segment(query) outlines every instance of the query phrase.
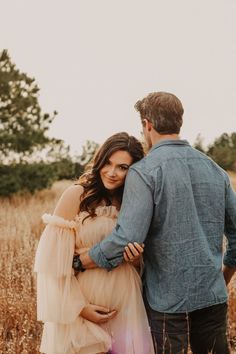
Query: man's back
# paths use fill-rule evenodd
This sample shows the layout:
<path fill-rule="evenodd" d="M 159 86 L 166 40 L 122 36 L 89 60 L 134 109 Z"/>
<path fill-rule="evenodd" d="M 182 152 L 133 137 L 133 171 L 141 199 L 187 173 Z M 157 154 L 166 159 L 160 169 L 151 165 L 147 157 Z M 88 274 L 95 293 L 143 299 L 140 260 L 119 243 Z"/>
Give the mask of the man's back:
<path fill-rule="evenodd" d="M 225 219 L 225 203 L 228 180 L 226 173 L 207 157 L 191 147 L 186 141 L 178 140 L 165 140 L 154 146 L 146 158 L 132 167 L 143 179 L 152 192 L 154 205 L 152 221 L 145 243 L 145 285 L 148 302 L 153 309 L 163 312 L 181 312 L 190 311 L 216 304 L 225 302 L 227 298 L 226 288 L 222 272 L 222 247 Z"/>
<path fill-rule="evenodd" d="M 145 243 L 145 268 L 143 277 L 146 297 L 145 301 L 156 353 L 187 353 L 190 345 L 194 354 L 213 352 L 219 354 L 230 354 L 226 335 L 227 321 L 227 294 L 226 287 L 236 270 L 236 196 L 230 185 L 228 175 L 205 155 L 192 148 L 186 141 L 179 140 L 179 135 L 183 120 L 184 107 L 178 97 L 169 92 L 153 92 L 135 103 L 135 107 L 140 116 L 144 138 L 148 148 L 152 148 L 146 158 L 130 167 L 126 180 L 120 212 L 115 229 L 108 237 L 89 251 L 89 255 L 82 257 L 82 264 L 96 265 L 111 270 L 122 262 L 124 247 L 131 242 Z M 228 240 L 224 257 L 224 267 L 222 272 L 223 234 L 225 234 Z"/>

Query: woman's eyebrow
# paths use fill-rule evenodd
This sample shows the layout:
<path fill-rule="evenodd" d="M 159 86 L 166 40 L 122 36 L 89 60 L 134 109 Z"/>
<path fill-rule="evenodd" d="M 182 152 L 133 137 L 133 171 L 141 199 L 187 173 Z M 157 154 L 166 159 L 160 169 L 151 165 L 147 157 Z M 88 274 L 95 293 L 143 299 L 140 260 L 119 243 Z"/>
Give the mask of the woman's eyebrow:
<path fill-rule="evenodd" d="M 119 163 L 119 166 L 123 166 L 127 167 L 131 166 L 125 163 L 121 163 L 120 165 Z"/>

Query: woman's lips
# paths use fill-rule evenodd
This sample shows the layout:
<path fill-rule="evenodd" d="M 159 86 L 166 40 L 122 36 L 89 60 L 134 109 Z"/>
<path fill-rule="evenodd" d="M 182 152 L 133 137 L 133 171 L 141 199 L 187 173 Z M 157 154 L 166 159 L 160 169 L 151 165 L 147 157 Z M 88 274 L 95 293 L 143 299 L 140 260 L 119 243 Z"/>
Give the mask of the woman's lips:
<path fill-rule="evenodd" d="M 115 183 L 117 181 L 106 177 L 107 182 L 111 183 Z"/>

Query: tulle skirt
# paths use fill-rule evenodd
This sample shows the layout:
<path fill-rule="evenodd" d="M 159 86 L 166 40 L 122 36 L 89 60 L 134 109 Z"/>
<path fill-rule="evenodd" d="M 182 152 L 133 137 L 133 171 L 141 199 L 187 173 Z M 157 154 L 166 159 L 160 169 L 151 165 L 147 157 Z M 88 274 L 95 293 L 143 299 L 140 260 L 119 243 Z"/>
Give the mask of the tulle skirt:
<path fill-rule="evenodd" d="M 105 324 L 99 325 L 86 320 L 79 316 L 71 323 L 65 323 L 45 322 L 44 327 L 40 351 L 47 354 L 92 354 L 111 351 L 115 354 L 154 354 L 151 335 L 141 293 L 141 281 L 138 273 L 132 265 L 125 263 L 110 272 L 103 269 L 92 269 L 78 274 L 76 279 L 84 296 L 89 303 L 104 306 L 118 311 L 117 316 Z"/>

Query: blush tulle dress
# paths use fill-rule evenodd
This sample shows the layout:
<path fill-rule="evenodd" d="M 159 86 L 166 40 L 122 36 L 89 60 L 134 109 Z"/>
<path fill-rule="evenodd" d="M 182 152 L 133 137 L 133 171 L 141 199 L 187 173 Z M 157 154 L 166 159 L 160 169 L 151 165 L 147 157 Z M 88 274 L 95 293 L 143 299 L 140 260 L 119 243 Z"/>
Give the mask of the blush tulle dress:
<path fill-rule="evenodd" d="M 105 269 L 97 268 L 75 274 L 72 268 L 72 261 L 75 251 L 80 248 L 91 247 L 99 242 L 109 234 L 115 226 L 118 212 L 114 206 L 99 206 L 96 210 L 96 218 L 86 218 L 82 224 L 83 219 L 87 216 L 87 212 L 81 212 L 74 220 L 70 221 L 58 216 L 46 214 L 43 215 L 43 220 L 47 225 L 41 237 L 36 254 L 35 267 L 37 274 L 37 315 L 39 320 L 44 322 L 44 326 L 40 351 L 47 354 L 92 354 L 110 351 L 115 354 L 154 354 L 153 344 L 142 297 L 140 276 L 135 268 L 129 263 L 123 263 L 118 267 L 109 272 Z M 118 311 L 116 317 L 104 324 L 96 324 L 84 319 L 79 315 L 84 306 L 89 303 L 104 306 Z"/>

